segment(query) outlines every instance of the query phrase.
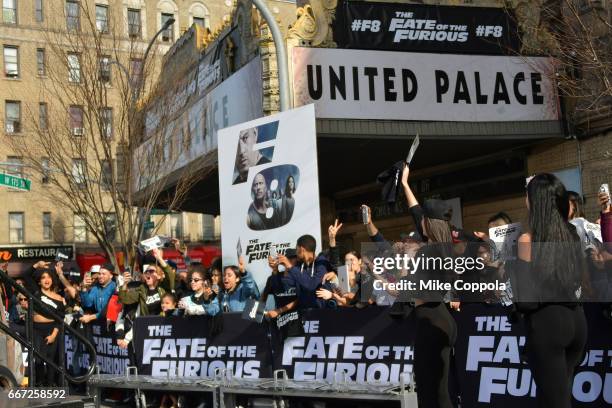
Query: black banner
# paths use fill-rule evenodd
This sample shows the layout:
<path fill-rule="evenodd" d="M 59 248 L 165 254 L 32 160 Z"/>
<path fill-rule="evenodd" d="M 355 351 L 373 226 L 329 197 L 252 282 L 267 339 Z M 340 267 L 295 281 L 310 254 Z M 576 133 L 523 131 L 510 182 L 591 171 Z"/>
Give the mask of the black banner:
<path fill-rule="evenodd" d="M 427 52 L 512 55 L 517 53 L 520 47 L 520 39 L 516 22 L 506 9 L 498 8 L 467 7 L 349 1 L 345 0 L 339 5 L 333 25 L 334 40 L 340 48 L 367 49 L 399 51 L 423 51 Z"/>
<path fill-rule="evenodd" d="M 283 344 L 279 340 L 275 340 L 275 368 L 286 369 L 290 377 L 299 380 L 325 380 L 331 382 L 342 377 L 342 372 L 353 381 L 361 383 L 376 381 L 387 383 L 399 383 L 401 373 L 412 373 L 414 325 L 412 320 L 394 320 L 389 317 L 388 308 L 372 308 L 360 309 L 312 310 L 303 313 L 304 336 L 288 338 Z"/>
<path fill-rule="evenodd" d="M 102 320 L 97 320 L 90 323 L 90 327 L 82 331 L 85 333 L 89 332 L 91 334 L 90 338 L 96 350 L 97 356 L 96 361 L 100 374 L 109 374 L 124 375 L 129 362 L 128 350 L 119 348 L 113 325 L 109 328 L 106 321 Z M 74 375 L 80 375 L 84 374 L 89 366 L 89 355 L 81 342 L 66 332 L 64 347 L 65 353 L 65 364 L 68 371 Z"/>
<path fill-rule="evenodd" d="M 268 325 L 253 323 L 242 319 L 240 314 L 223 314 L 223 329 L 215 335 L 211 335 L 211 330 L 218 322 L 208 316 L 168 317 L 144 317 L 136 319 L 134 326 L 134 337 L 137 363 L 140 374 L 158 376 L 175 375 L 187 377 L 194 376 L 213 377 L 216 369 L 231 369 L 235 376 L 245 378 L 270 378 L 272 374 L 272 365 L 270 343 L 268 339 Z"/>
<path fill-rule="evenodd" d="M 528 365 L 521 363 L 521 354 L 525 354 L 525 344 L 524 327 L 520 324 L 511 324 L 505 310 L 499 307 L 488 307 L 478 304 L 462 305 L 461 311 L 453 314 L 459 328 L 456 346 L 456 366 L 455 375 L 464 406 L 477 408 L 479 407 L 536 408 L 536 387 Z M 612 322 L 604 318 L 601 305 L 595 304 L 588 304 L 584 306 L 588 324 L 588 335 L 584 360 L 574 373 L 573 393 L 573 407 L 601 407 L 612 404 Z"/>
<path fill-rule="evenodd" d="M 223 331 L 210 338 L 210 320 L 207 316 L 176 318 L 149 317 L 136 319 L 135 342 L 139 373 L 165 376 L 176 372 L 180 376 L 213 376 L 215 368 L 232 368 L 235 375 L 244 378 L 270 378 L 274 369 L 286 369 L 294 379 L 343 380 L 343 372 L 353 381 L 364 383 L 374 381 L 398 383 L 402 373 L 411 373 L 414 354 L 413 344 L 415 327 L 413 319 L 395 320 L 389 317 L 387 308 L 370 307 L 365 309 L 310 310 L 303 314 L 304 335 L 289 338 L 283 342 L 275 325 L 253 323 L 241 318 L 239 313 L 224 314 Z M 449 383 L 451 394 L 461 394 L 463 407 L 536 408 L 536 389 L 528 365 L 522 363 L 520 358 L 526 344 L 522 325 L 510 323 L 505 308 L 480 304 L 464 304 L 460 312 L 452 313 L 458 325 L 458 337 L 455 346 L 455 361 L 451 368 Z M 596 408 L 612 404 L 612 322 L 603 318 L 602 305 L 590 304 L 584 306 L 588 324 L 588 338 L 584 360 L 576 370 L 572 392 L 576 408 Z M 271 344 L 267 333 L 272 335 Z"/>

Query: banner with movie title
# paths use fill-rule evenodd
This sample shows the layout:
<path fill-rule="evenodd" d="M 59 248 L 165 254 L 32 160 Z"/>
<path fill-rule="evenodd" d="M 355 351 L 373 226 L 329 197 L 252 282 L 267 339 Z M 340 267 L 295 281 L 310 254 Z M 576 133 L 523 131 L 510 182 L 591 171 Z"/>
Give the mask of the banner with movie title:
<path fill-rule="evenodd" d="M 338 7 L 333 26 L 334 40 L 339 48 L 372 49 L 395 51 L 416 51 L 477 54 L 495 54 L 516 55 L 520 49 L 520 39 L 516 21 L 506 8 L 496 8 L 387 3 L 344 0 Z"/>
<path fill-rule="evenodd" d="M 96 363 L 101 374 L 109 374 L 124 375 L 129 364 L 128 350 L 119 347 L 117 343 L 117 338 L 114 330 L 114 326 L 107 327 L 107 322 L 103 320 L 96 320 L 90 323 L 92 336 L 91 339 L 96 351 Z M 81 375 L 85 373 L 89 366 L 89 356 L 85 348 L 81 342 L 66 332 L 64 339 L 65 364 L 68 372 L 74 375 Z"/>
<path fill-rule="evenodd" d="M 523 121 L 553 121 L 559 119 L 560 113 L 556 88 L 553 80 L 555 66 L 552 58 L 475 55 L 459 55 L 321 48 L 295 47 L 291 49 L 294 107 L 315 103 L 316 118 L 345 119 L 381 119 L 415 121 L 502 122 Z"/>
<path fill-rule="evenodd" d="M 143 317 L 136 319 L 134 327 L 135 351 L 139 374 L 158 376 L 201 377 L 214 377 L 216 369 L 230 369 L 234 376 L 244 378 L 270 378 L 272 374 L 272 364 L 267 325 L 250 322 L 241 318 L 240 314 L 223 314 L 222 327 L 218 326 L 218 333 L 213 332 L 213 319 L 207 316 L 171 317 L 164 318 L 156 317 Z"/>
<path fill-rule="evenodd" d="M 526 347 L 525 329 L 521 324 L 509 322 L 507 310 L 497 306 L 489 307 L 478 304 L 466 304 L 461 306 L 461 311 L 453 314 L 458 326 L 458 336 L 456 344 L 456 372 L 451 374 L 455 376 L 462 398 L 462 406 L 477 408 L 491 407 L 512 408 L 519 406 L 523 408 L 537 408 L 536 399 L 537 389 L 528 365 L 523 363 Z M 575 371 L 572 392 L 574 407 L 602 407 L 612 405 L 612 321 L 604 319 L 601 304 L 588 304 L 584 306 L 588 325 L 588 334 L 583 361 Z"/>
<path fill-rule="evenodd" d="M 224 265 L 238 264 L 239 257 L 244 256 L 247 271 L 251 272 L 261 292 L 270 273 L 267 259 L 270 254 L 284 254 L 288 248 L 294 248 L 298 238 L 306 233 L 314 236 L 317 241 L 317 254 L 321 247 L 319 195 L 314 106 L 306 106 L 220 130 L 218 140 L 219 181 L 221 220 L 222 257 Z"/>
<path fill-rule="evenodd" d="M 415 321 L 413 317 L 403 320 L 390 319 L 388 308 L 371 307 L 360 310 L 352 308 L 308 310 L 302 314 L 303 334 L 283 340 L 276 326 L 265 320 L 260 324 L 241 318 L 241 313 L 225 313 L 223 328 L 218 334 L 210 336 L 210 317 L 147 317 L 135 319 L 135 348 L 139 373 L 158 376 L 213 376 L 216 368 L 230 368 L 235 376 L 246 378 L 269 378 L 275 369 L 285 369 L 293 379 L 330 381 L 348 379 L 361 383 L 374 382 L 399 384 L 401 374 L 413 373 Z M 476 408 L 492 406 L 506 408 L 517 407 L 536 408 L 536 388 L 528 365 L 522 362 L 521 355 L 525 353 L 525 334 L 521 324 L 510 322 L 507 308 L 478 304 L 463 304 L 460 312 L 452 312 L 458 328 L 454 362 L 451 367 L 449 386 L 452 396 L 461 395 L 463 407 Z M 572 389 L 573 407 L 596 408 L 612 404 L 612 321 L 606 320 L 600 304 L 589 304 L 584 306 L 588 324 L 588 334 L 583 361 L 576 370 Z"/>
<path fill-rule="evenodd" d="M 309 310 L 302 315 L 305 335 L 287 338 L 283 343 L 279 338 L 275 338 L 275 369 L 286 369 L 290 377 L 297 380 L 323 380 L 331 382 L 340 379 L 345 375 L 350 381 L 362 383 L 377 382 L 399 384 L 401 374 L 406 374 L 406 384 L 409 382 L 413 368 L 414 352 L 413 344 L 414 336 L 414 325 L 412 320 L 393 320 L 388 313 L 388 309 L 372 307 L 363 309 L 352 308 L 328 310 Z"/>

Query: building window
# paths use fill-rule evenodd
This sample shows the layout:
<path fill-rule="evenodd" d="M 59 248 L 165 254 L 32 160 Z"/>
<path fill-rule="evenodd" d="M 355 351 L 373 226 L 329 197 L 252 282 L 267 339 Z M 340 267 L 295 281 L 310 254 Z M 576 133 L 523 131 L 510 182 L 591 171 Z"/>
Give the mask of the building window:
<path fill-rule="evenodd" d="M 10 243 L 24 243 L 24 212 L 9 212 L 9 239 Z"/>
<path fill-rule="evenodd" d="M 81 73 L 80 58 L 78 54 L 70 53 L 67 57 L 68 61 L 68 65 L 69 81 L 73 83 L 81 83 Z"/>
<path fill-rule="evenodd" d="M 183 235 L 182 214 L 180 213 L 176 214 L 170 214 L 170 235 L 172 238 L 183 239 Z"/>
<path fill-rule="evenodd" d="M 127 9 L 128 17 L 128 33 L 131 38 L 141 37 L 141 11 L 138 9 Z"/>
<path fill-rule="evenodd" d="M 73 181 L 78 188 L 82 188 L 85 187 L 86 178 L 85 165 L 85 161 L 81 158 L 74 158 L 72 161 L 72 173 Z"/>
<path fill-rule="evenodd" d="M 205 22 L 205 18 L 203 17 L 193 17 L 193 23 L 200 26 L 200 27 L 204 28 L 206 27 Z"/>
<path fill-rule="evenodd" d="M 48 129 L 48 117 L 47 104 L 43 102 L 39 103 L 39 129 L 44 131 Z"/>
<path fill-rule="evenodd" d="M 99 78 L 101 82 L 106 83 L 110 82 L 111 78 L 111 66 L 110 62 L 111 60 L 109 56 L 102 56 L 99 61 Z"/>
<path fill-rule="evenodd" d="M 43 22 L 44 20 L 43 0 L 35 0 L 35 18 L 37 22 Z"/>
<path fill-rule="evenodd" d="M 100 123 L 101 129 L 100 129 L 102 137 L 107 138 L 111 138 L 113 134 L 113 113 L 112 108 L 102 108 L 100 112 Z"/>
<path fill-rule="evenodd" d="M 16 134 L 21 132 L 21 105 L 19 101 L 5 101 L 5 132 L 8 134 Z"/>
<path fill-rule="evenodd" d="M 87 242 L 87 230 L 85 221 L 83 217 L 79 214 L 73 214 L 73 232 L 74 238 L 73 236 L 75 242 Z"/>
<path fill-rule="evenodd" d="M 41 183 L 44 184 L 49 184 L 50 180 L 50 162 L 48 158 L 43 158 L 41 161 L 42 172 Z"/>
<path fill-rule="evenodd" d="M 39 76 L 45 76 L 46 74 L 46 62 L 45 49 L 43 48 L 39 48 L 36 50 L 37 60 L 37 72 Z"/>
<path fill-rule="evenodd" d="M 143 76 L 143 64 L 141 59 L 130 59 L 130 71 L 131 75 L 130 80 L 130 86 L 135 89 L 138 89 L 138 87 L 141 83 Z"/>
<path fill-rule="evenodd" d="M 3 4 L 3 22 L 6 24 L 17 24 L 17 0 L 2 0 Z"/>
<path fill-rule="evenodd" d="M 19 78 L 19 62 L 18 47 L 12 46 L 4 46 L 4 72 L 6 77 L 11 78 Z"/>
<path fill-rule="evenodd" d="M 7 167 L 7 173 L 10 175 L 18 177 L 23 177 L 23 171 L 24 173 L 23 166 L 23 161 L 22 157 L 16 156 L 8 156 L 7 159 L 7 163 L 9 164 Z"/>
<path fill-rule="evenodd" d="M 42 221 L 43 225 L 43 240 L 51 240 L 52 238 L 52 232 L 51 213 L 49 212 L 43 212 L 43 217 Z"/>
<path fill-rule="evenodd" d="M 162 41 L 167 42 L 173 42 L 174 40 L 174 29 L 173 24 L 161 33 Z M 161 26 L 164 26 L 168 20 L 175 18 L 173 14 L 162 13 L 161 16 Z"/>
<path fill-rule="evenodd" d="M 100 182 L 102 189 L 106 191 L 110 191 L 112 184 L 112 170 L 111 163 L 107 160 L 102 160 L 101 163 L 101 178 Z"/>
<path fill-rule="evenodd" d="M 105 235 L 108 242 L 113 242 L 116 240 L 117 218 L 115 213 L 105 213 L 104 216 L 104 221 Z"/>
<path fill-rule="evenodd" d="M 101 33 L 108 33 L 108 7 L 105 5 L 100 5 L 96 4 L 96 29 Z"/>
<path fill-rule="evenodd" d="M 70 106 L 69 111 L 69 119 L 70 123 L 69 124 L 72 136 L 82 136 L 84 132 L 83 117 L 83 111 L 82 107 L 78 106 Z"/>
<path fill-rule="evenodd" d="M 67 29 L 70 31 L 78 31 L 80 28 L 80 7 L 79 2 L 70 0 L 66 2 L 66 19 Z"/>

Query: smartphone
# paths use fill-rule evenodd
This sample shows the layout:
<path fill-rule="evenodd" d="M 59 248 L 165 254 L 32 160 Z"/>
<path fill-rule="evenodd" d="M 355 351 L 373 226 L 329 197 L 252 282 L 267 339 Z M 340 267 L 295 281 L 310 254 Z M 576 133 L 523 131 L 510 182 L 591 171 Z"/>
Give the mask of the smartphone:
<path fill-rule="evenodd" d="M 276 247 L 273 245 L 272 244 L 269 253 L 270 256 L 275 259 L 278 257 L 278 253 Z"/>
<path fill-rule="evenodd" d="M 365 226 L 366 225 L 369 223 L 368 211 L 368 207 L 367 206 L 363 206 L 361 207 L 362 217 L 362 222 Z"/>
<path fill-rule="evenodd" d="M 605 183 L 601 185 L 599 191 L 600 193 L 604 193 L 608 195 L 608 204 L 611 205 L 612 205 L 612 196 L 610 196 L 609 184 Z"/>

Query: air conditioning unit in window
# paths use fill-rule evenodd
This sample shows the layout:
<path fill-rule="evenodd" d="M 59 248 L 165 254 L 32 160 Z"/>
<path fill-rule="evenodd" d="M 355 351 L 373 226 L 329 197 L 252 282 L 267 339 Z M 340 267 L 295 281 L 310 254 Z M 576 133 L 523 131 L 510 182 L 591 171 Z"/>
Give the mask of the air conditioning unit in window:
<path fill-rule="evenodd" d="M 79 128 L 73 128 L 72 131 L 74 136 L 82 136 L 84 132 L 84 129 L 81 127 L 77 127 Z"/>
<path fill-rule="evenodd" d="M 9 78 L 18 78 L 19 76 L 19 72 L 16 70 L 10 70 L 6 71 L 6 76 Z"/>
<path fill-rule="evenodd" d="M 7 122 L 5 127 L 6 133 L 12 134 L 15 133 L 19 133 L 20 131 L 20 122 L 18 121 L 14 121 L 10 122 Z"/>

